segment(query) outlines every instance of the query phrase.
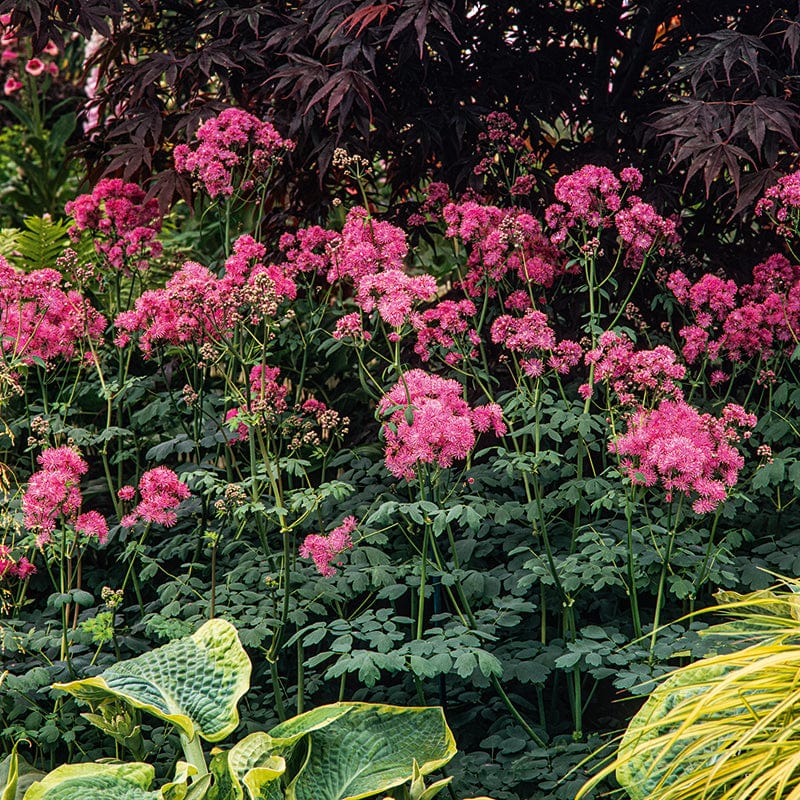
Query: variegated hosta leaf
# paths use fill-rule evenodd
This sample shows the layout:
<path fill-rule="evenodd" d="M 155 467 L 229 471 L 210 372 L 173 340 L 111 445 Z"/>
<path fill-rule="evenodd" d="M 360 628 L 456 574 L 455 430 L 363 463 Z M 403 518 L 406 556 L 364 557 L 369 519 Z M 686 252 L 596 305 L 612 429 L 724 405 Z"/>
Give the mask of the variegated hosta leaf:
<path fill-rule="evenodd" d="M 367 704 L 345 703 L 337 703 L 318 707 L 314 709 L 280 723 L 269 732 L 271 737 L 275 739 L 283 739 L 294 738 L 326 726 L 335 720 L 349 713 L 357 706 L 362 706 Z"/>
<path fill-rule="evenodd" d="M 182 638 L 130 660 L 119 662 L 95 677 L 54 686 L 91 703 L 96 703 L 110 696 L 118 697 L 175 725 L 191 741 L 197 733 L 208 741 L 219 741 L 235 729 L 239 721 L 237 703 L 249 687 L 251 664 L 239 640 L 235 627 L 224 620 L 214 619 L 206 623 L 190 637 Z"/>
<path fill-rule="evenodd" d="M 215 777 L 215 785 L 209 800 L 242 800 L 246 797 L 250 800 L 282 800 L 283 792 L 281 780 L 286 770 L 286 762 L 284 756 L 289 757 L 300 736 L 290 739 L 274 739 L 264 732 L 256 732 L 246 737 L 238 743 L 229 751 L 216 755 L 211 764 L 211 771 Z"/>
<path fill-rule="evenodd" d="M 644 705 L 631 721 L 620 744 L 616 777 L 632 800 L 643 800 L 657 795 L 657 787 L 663 788 L 686 772 L 708 764 L 716 750 L 703 748 L 684 750 L 696 740 L 697 729 L 690 725 L 666 747 L 658 739 L 664 735 L 678 732 L 672 724 L 667 723 L 668 714 L 680 704 L 695 702 L 698 696 L 706 695 L 715 682 L 725 677 L 732 667 L 721 664 L 705 665 L 699 662 L 687 669 L 677 671 L 655 689 Z M 681 767 L 668 775 L 678 757 L 681 761 Z"/>
<path fill-rule="evenodd" d="M 280 800 L 283 796 L 281 785 L 281 779 L 286 770 L 286 761 L 300 737 L 276 739 L 265 733 L 258 732 L 248 736 L 235 745 L 228 754 L 228 765 L 236 783 L 245 788 L 249 800 Z"/>
<path fill-rule="evenodd" d="M 287 789 L 287 800 L 356 800 L 386 791 L 413 779 L 415 762 L 419 764 L 419 773 L 427 774 L 447 763 L 457 751 L 452 733 L 447 725 L 441 708 L 411 708 L 361 703 L 343 703 L 328 708 L 346 708 L 350 711 L 309 733 L 309 754 L 306 763 Z M 284 723 L 276 729 L 283 733 Z"/>
<path fill-rule="evenodd" d="M 31 786 L 24 795 L 24 800 L 112 800 L 158 800 L 161 794 L 156 791 L 148 791 L 154 776 L 153 766 L 142 763 L 120 764 L 103 764 L 87 763 L 83 764 L 66 765 L 59 767 Z"/>

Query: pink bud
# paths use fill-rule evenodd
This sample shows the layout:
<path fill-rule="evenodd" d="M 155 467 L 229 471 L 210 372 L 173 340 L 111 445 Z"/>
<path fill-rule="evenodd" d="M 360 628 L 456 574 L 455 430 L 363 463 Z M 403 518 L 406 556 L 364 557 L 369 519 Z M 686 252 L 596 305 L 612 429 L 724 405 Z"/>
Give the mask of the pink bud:
<path fill-rule="evenodd" d="M 0 25 L 7 26 L 11 23 L 11 13 L 7 13 L 0 16 Z"/>
<path fill-rule="evenodd" d="M 51 40 L 47 44 L 43 52 L 50 56 L 57 56 L 59 52 L 57 45 Z"/>
<path fill-rule="evenodd" d="M 29 74 L 35 77 L 41 75 L 45 68 L 44 63 L 40 59 L 36 58 L 32 58 L 26 63 L 25 71 Z"/>
<path fill-rule="evenodd" d="M 58 75 L 59 70 L 57 64 L 52 62 L 47 65 L 47 71 L 54 77 Z"/>
<path fill-rule="evenodd" d="M 5 62 L 16 60 L 18 57 L 18 53 L 10 49 L 5 49 L 0 56 L 0 61 Z"/>
<path fill-rule="evenodd" d="M 12 76 L 8 78 L 5 82 L 3 89 L 5 95 L 10 95 L 22 88 L 23 84 Z"/>

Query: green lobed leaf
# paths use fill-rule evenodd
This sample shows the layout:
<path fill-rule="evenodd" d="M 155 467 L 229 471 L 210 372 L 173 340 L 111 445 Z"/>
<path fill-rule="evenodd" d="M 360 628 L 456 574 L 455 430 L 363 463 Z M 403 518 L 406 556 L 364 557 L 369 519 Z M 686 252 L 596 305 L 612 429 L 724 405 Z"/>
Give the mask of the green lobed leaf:
<path fill-rule="evenodd" d="M 191 636 L 176 640 L 135 658 L 115 664 L 98 676 L 53 686 L 91 703 L 96 703 L 110 696 L 118 697 L 175 725 L 190 741 L 197 734 L 208 741 L 219 741 L 235 729 L 239 721 L 237 703 L 249 688 L 251 664 L 240 642 L 235 627 L 224 620 L 216 619 L 207 622 Z"/>

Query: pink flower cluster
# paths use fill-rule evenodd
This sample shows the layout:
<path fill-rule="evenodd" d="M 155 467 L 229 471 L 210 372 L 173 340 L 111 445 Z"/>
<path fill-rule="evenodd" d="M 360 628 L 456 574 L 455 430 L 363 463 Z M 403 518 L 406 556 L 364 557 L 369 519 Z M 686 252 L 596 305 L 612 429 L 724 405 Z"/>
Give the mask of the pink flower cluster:
<path fill-rule="evenodd" d="M 620 404 L 625 405 L 650 399 L 675 398 L 681 396 L 681 389 L 676 382 L 683 379 L 686 371 L 684 366 L 678 363 L 676 353 L 669 347 L 660 345 L 651 350 L 635 350 L 633 342 L 626 336 L 612 332 L 605 332 L 600 337 L 597 347 L 587 352 L 585 357 L 586 365 L 594 365 L 594 383 L 607 382 L 616 395 Z M 592 387 L 588 385 L 580 387 L 581 396 L 588 397 L 592 392 Z"/>
<path fill-rule="evenodd" d="M 3 86 L 3 91 L 6 96 L 12 95 L 22 88 L 24 84 L 20 79 L 24 73 L 34 78 L 42 76 L 57 76 L 59 72 L 58 66 L 54 59 L 60 54 L 57 46 L 53 41 L 48 42 L 39 57 L 27 58 L 23 69 L 21 66 L 24 59 L 20 58 L 20 44 L 16 30 L 11 27 L 11 14 L 2 14 L 0 18 L 0 66 L 5 67 L 6 76 Z"/>
<path fill-rule="evenodd" d="M 0 544 L 0 580 L 10 577 L 15 577 L 20 580 L 24 580 L 36 572 L 35 566 L 24 556 L 16 560 L 12 557 L 10 548 L 6 545 Z"/>
<path fill-rule="evenodd" d="M 460 301 L 444 300 L 423 312 L 411 314 L 411 323 L 417 335 L 417 340 L 413 348 L 423 362 L 429 361 L 434 348 L 443 354 L 443 361 L 449 365 L 455 365 L 467 359 L 476 357 L 477 353 L 476 347 L 480 344 L 481 339 L 475 328 L 471 327 L 469 320 L 478 313 L 472 300 L 465 299 Z"/>
<path fill-rule="evenodd" d="M 0 255 L 0 330 L 3 352 L 12 359 L 18 359 L 30 365 L 36 357 L 50 364 L 57 359 L 69 359 L 89 338 L 95 343 L 102 339 L 107 321 L 77 291 L 71 290 L 66 292 L 61 288 L 62 276 L 57 270 L 43 269 L 26 273 L 16 270 Z"/>
<path fill-rule="evenodd" d="M 286 397 L 289 389 L 278 381 L 281 372 L 278 368 L 259 365 L 254 365 L 251 370 L 249 376 L 249 405 L 230 409 L 226 412 L 225 422 L 229 424 L 233 420 L 255 416 L 266 421 L 272 421 L 276 415 L 284 412 L 287 408 Z M 249 428 L 247 422 L 239 421 L 236 431 L 230 435 L 229 441 L 233 442 L 247 440 L 249 436 Z"/>
<path fill-rule="evenodd" d="M 581 361 L 583 354 L 581 346 L 576 342 L 569 340 L 556 341 L 555 333 L 548 323 L 547 316 L 542 312 L 530 309 L 521 318 L 503 314 L 495 320 L 491 328 L 491 338 L 494 343 L 501 344 L 510 351 L 525 356 L 520 361 L 520 366 L 528 377 L 537 378 L 543 374 L 546 366 L 561 374 L 566 374 Z"/>
<path fill-rule="evenodd" d="M 736 405 L 726 405 L 720 418 L 700 413 L 682 398 L 662 400 L 654 410 L 641 408 L 628 417 L 626 431 L 609 444 L 609 450 L 620 457 L 620 468 L 634 484 L 649 486 L 658 485 L 665 490 L 667 502 L 671 501 L 676 493 L 694 497 L 692 508 L 698 515 L 714 511 L 727 496 L 729 488 L 735 485 L 745 460 L 733 445 L 743 436 L 747 438 L 757 419 Z"/>
<path fill-rule="evenodd" d="M 232 255 L 225 261 L 225 274 L 219 279 L 206 267 L 195 262 L 186 262 L 170 279 L 164 288 L 144 292 L 137 300 L 133 310 L 120 313 L 115 320 L 115 325 L 120 332 L 116 340 L 117 346 L 125 346 L 133 333 L 138 335 L 138 343 L 146 357 L 150 357 L 155 346 L 167 344 L 182 346 L 190 342 L 199 345 L 229 337 L 237 325 L 248 322 L 255 324 L 276 314 L 279 304 L 286 299 L 295 299 L 297 287 L 280 266 L 264 264 L 265 248 L 246 234 L 235 241 Z"/>
<path fill-rule="evenodd" d="M 80 485 L 81 476 L 88 472 L 88 466 L 76 449 L 67 446 L 45 449 L 37 460 L 42 469 L 32 474 L 22 498 L 23 520 L 24 526 L 36 534 L 36 546 L 41 547 L 50 542 L 59 519 L 65 524 L 72 524 L 76 531 L 83 533 L 89 538 L 97 538 L 101 544 L 107 540 L 108 530 L 105 518 L 97 511 L 89 511 L 81 514 L 82 496 Z"/>
<path fill-rule="evenodd" d="M 550 238 L 553 243 L 562 244 L 576 231 L 598 235 L 604 230 L 614 227 L 625 249 L 625 264 L 638 268 L 647 254 L 657 247 L 662 251 L 665 245 L 678 242 L 676 223 L 658 214 L 653 207 L 634 195 L 624 196 L 627 189 L 635 191 L 642 186 L 642 174 L 634 168 L 622 169 L 619 180 L 610 169 L 588 164 L 576 172 L 558 179 L 555 189 L 556 203 L 550 205 L 545 212 L 546 223 L 555 231 Z"/>
<path fill-rule="evenodd" d="M 800 334 L 800 266 L 791 264 L 782 254 L 776 254 L 754 268 L 752 283 L 738 288 L 732 280 L 724 280 L 713 275 L 705 275 L 694 284 L 680 271 L 672 272 L 666 283 L 680 303 L 688 307 L 694 317 L 694 323 L 678 331 L 684 340 L 682 351 L 687 361 L 691 364 L 704 357 L 713 362 L 724 356 L 734 362 L 756 357 L 768 357 L 792 350 Z"/>
<path fill-rule="evenodd" d="M 530 283 L 549 288 L 557 277 L 566 271 L 565 260 L 542 232 L 539 222 L 531 215 L 519 209 L 503 209 L 490 205 L 482 205 L 472 200 L 450 203 L 443 209 L 443 217 L 448 226 L 446 233 L 447 237 L 458 238 L 468 246 L 467 271 L 462 287 L 468 296 L 477 297 L 485 288 L 492 297 L 496 292 L 496 285 L 509 274 L 515 274 L 526 286 Z"/>
<path fill-rule="evenodd" d="M 140 521 L 159 524 L 169 528 L 177 523 L 176 510 L 182 501 L 190 497 L 191 493 L 187 486 L 182 483 L 174 471 L 166 467 L 161 466 L 143 473 L 138 485 L 140 500 L 133 510 L 122 518 L 121 527 L 131 528 Z M 132 501 L 135 496 L 135 489 L 131 486 L 126 486 L 119 489 L 118 496 L 125 501 Z"/>
<path fill-rule="evenodd" d="M 778 234 L 789 239 L 796 234 L 798 221 L 800 221 L 800 170 L 780 178 L 776 184 L 768 188 L 756 205 L 755 210 L 756 216 L 764 216 L 776 223 Z"/>
<path fill-rule="evenodd" d="M 319 573 L 326 577 L 332 577 L 336 572 L 333 563 L 341 553 L 352 548 L 352 533 L 356 528 L 358 523 L 354 516 L 347 516 L 341 524 L 327 535 L 311 534 L 305 538 L 299 549 L 300 556 L 304 558 L 312 558 Z"/>
<path fill-rule="evenodd" d="M 378 411 L 390 418 L 383 426 L 383 434 L 386 442 L 385 463 L 390 472 L 398 478 L 414 479 L 418 463 L 434 464 L 444 468 L 451 466 L 454 460 L 466 458 L 475 445 L 475 431 L 482 432 L 492 429 L 496 435 L 502 435 L 507 431 L 502 419 L 502 410 L 496 403 L 472 410 L 462 396 L 463 388 L 458 382 L 416 369 L 405 373 L 402 378 L 379 402 Z"/>
<path fill-rule="evenodd" d="M 108 178 L 100 181 L 89 194 L 83 194 L 66 204 L 65 211 L 73 217 L 74 224 L 70 231 L 71 238 L 75 241 L 79 240 L 82 232 L 87 230 L 91 233 L 96 252 L 105 259 L 110 267 L 117 270 L 128 270 L 132 267 L 143 270 L 149 266 L 150 260 L 159 256 L 162 251 L 162 244 L 156 238 L 160 232 L 162 220 L 157 200 L 147 199 L 144 191 L 135 183 L 126 183 L 116 178 Z"/>
<path fill-rule="evenodd" d="M 236 190 L 248 193 L 265 178 L 271 167 L 280 161 L 284 154 L 295 147 L 291 140 L 283 139 L 269 122 L 263 121 L 243 110 L 236 108 L 229 108 L 222 111 L 219 115 L 204 122 L 197 131 L 192 146 L 182 144 L 174 148 L 175 167 L 177 171 L 191 174 L 211 198 L 230 197 Z"/>

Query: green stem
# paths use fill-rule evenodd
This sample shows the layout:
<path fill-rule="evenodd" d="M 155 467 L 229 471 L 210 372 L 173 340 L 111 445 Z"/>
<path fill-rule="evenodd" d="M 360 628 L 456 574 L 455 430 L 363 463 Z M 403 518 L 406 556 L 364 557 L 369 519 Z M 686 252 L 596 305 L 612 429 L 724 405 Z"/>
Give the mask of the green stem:
<path fill-rule="evenodd" d="M 182 747 L 186 761 L 198 770 L 198 777 L 208 774 L 208 770 L 200 738 L 197 734 L 190 740 L 185 734 L 181 733 L 180 738 Z"/>

